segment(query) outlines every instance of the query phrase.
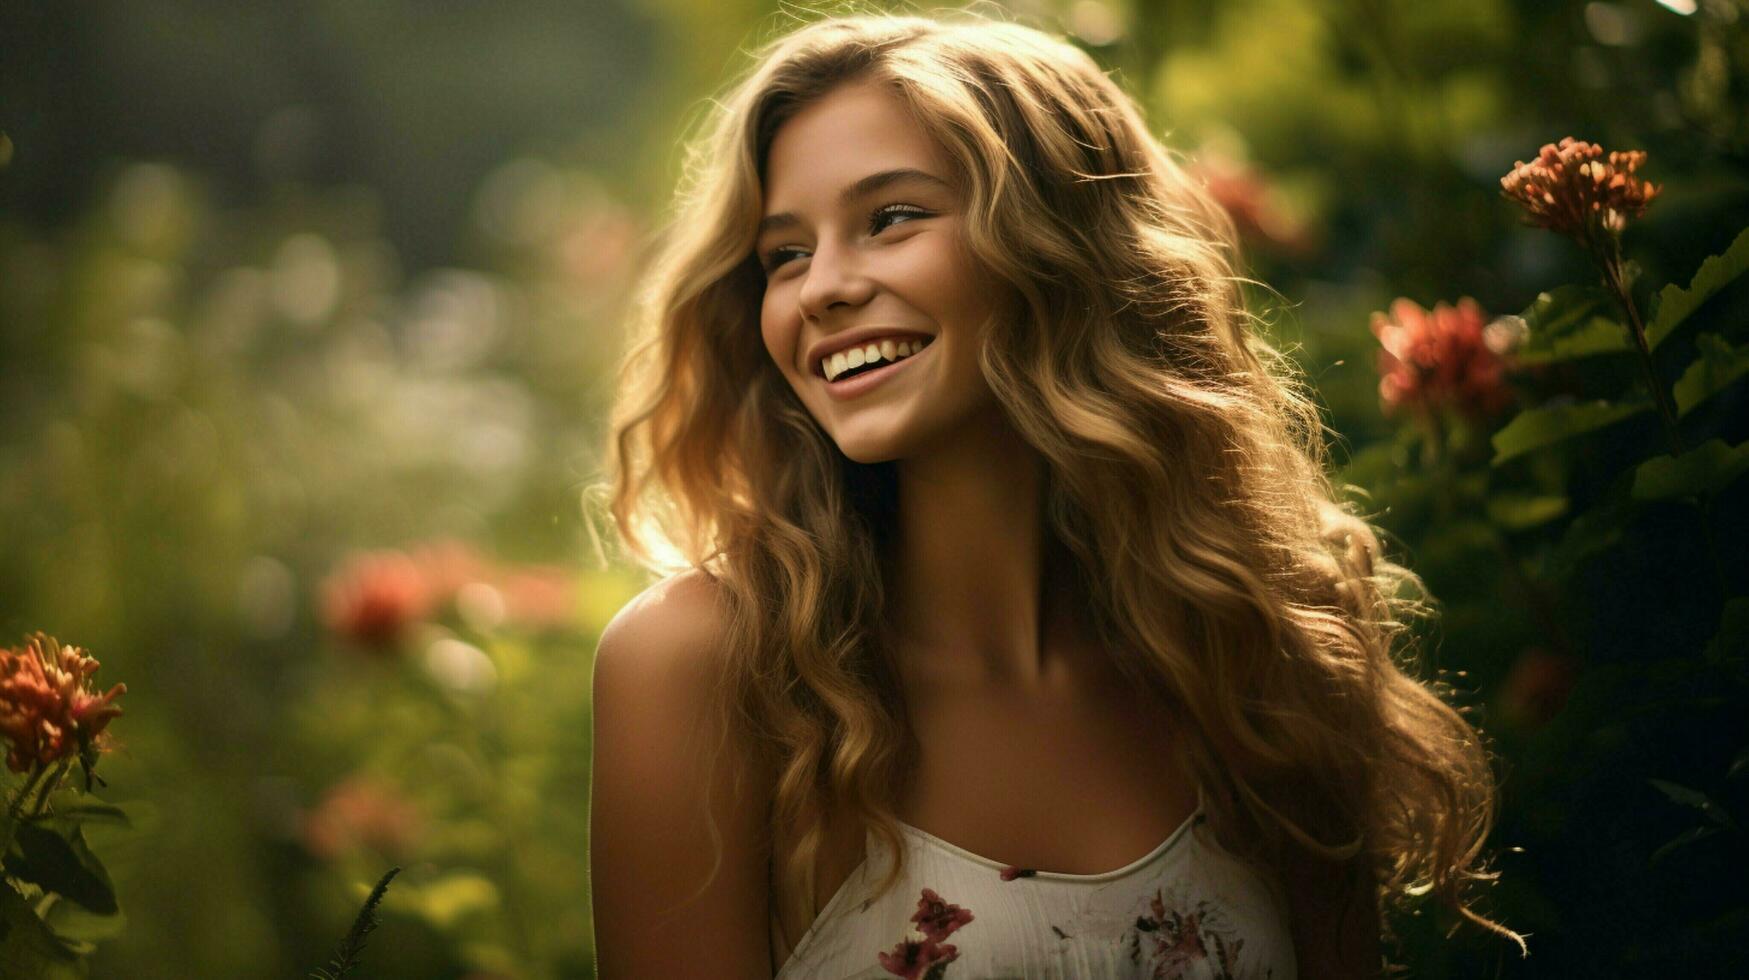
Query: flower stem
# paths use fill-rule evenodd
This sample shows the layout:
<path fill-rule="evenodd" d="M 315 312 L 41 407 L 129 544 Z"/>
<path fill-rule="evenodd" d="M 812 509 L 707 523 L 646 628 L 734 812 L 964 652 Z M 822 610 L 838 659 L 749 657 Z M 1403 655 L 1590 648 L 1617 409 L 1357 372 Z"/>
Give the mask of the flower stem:
<path fill-rule="evenodd" d="M 1654 366 L 1646 337 L 1645 328 L 1624 278 L 1619 242 L 1611 235 L 1604 248 L 1597 250 L 1606 281 L 1624 310 L 1637 348 L 1641 365 L 1675 455 L 1681 455 L 1685 450 L 1679 429 L 1676 412 Z"/>
<path fill-rule="evenodd" d="M 70 758 L 62 760 L 55 768 L 53 776 L 42 784 L 37 798 L 31 809 L 31 817 L 39 816 L 46 805 L 49 796 L 61 783 L 72 762 Z"/>
<path fill-rule="evenodd" d="M 39 765 L 32 769 L 23 786 L 21 786 L 8 806 L 8 816 L 10 820 L 15 821 L 20 817 L 24 803 L 34 791 L 42 777 L 47 773 L 48 769 Z"/>
<path fill-rule="evenodd" d="M 4 828 L 0 832 L 0 858 L 9 850 L 22 817 L 25 802 L 34 792 L 48 769 L 39 765 L 33 768 L 25 782 L 18 790 L 7 806 Z"/>

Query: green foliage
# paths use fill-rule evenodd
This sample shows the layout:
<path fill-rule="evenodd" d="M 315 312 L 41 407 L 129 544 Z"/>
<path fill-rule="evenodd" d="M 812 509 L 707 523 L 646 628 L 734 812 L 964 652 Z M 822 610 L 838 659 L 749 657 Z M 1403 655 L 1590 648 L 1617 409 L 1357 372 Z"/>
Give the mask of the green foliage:
<path fill-rule="evenodd" d="M 1711 439 L 1702 445 L 1679 456 L 1660 456 L 1646 461 L 1636 469 L 1633 490 L 1633 498 L 1647 501 L 1687 497 L 1709 497 L 1722 491 L 1745 472 L 1749 472 L 1749 442 L 1730 448 L 1721 439 Z"/>
<path fill-rule="evenodd" d="M 1542 293 L 1522 315 L 1527 324 L 1529 339 L 1516 355 L 1517 364 L 1527 367 L 1603 354 L 1629 353 L 1633 347 L 1613 299 L 1599 287 L 1573 284 Z"/>
<path fill-rule="evenodd" d="M 1749 372 L 1749 344 L 1734 347 L 1716 335 L 1704 334 L 1695 340 L 1701 354 L 1684 372 L 1674 385 L 1674 393 L 1679 414 L 1685 416 L 1704 401 L 1727 388 Z"/>
<path fill-rule="evenodd" d="M 0 883 L 0 976 L 39 978 L 43 980 L 71 980 L 88 976 L 84 961 L 58 938 L 28 901 L 9 884 Z"/>
<path fill-rule="evenodd" d="M 1650 347 L 1656 349 L 1675 332 L 1708 299 L 1749 270 L 1749 229 L 1744 229 L 1724 252 L 1704 261 L 1686 289 L 1673 284 L 1666 286 L 1656 295 L 1647 327 L 1647 340 Z"/>
<path fill-rule="evenodd" d="M 1579 404 L 1559 404 L 1535 407 L 1522 412 L 1492 437 L 1495 450 L 1493 462 L 1497 465 L 1525 453 L 1593 432 L 1625 419 L 1651 410 L 1651 404 L 1642 402 L 1616 402 L 1601 399 Z"/>
<path fill-rule="evenodd" d="M 34 821 L 17 827 L 15 839 L 16 852 L 7 854 L 5 869 L 8 876 L 37 886 L 47 893 L 56 893 L 98 915 L 113 915 L 119 912 L 113 885 L 99 860 L 91 851 L 77 825 L 57 831 Z"/>

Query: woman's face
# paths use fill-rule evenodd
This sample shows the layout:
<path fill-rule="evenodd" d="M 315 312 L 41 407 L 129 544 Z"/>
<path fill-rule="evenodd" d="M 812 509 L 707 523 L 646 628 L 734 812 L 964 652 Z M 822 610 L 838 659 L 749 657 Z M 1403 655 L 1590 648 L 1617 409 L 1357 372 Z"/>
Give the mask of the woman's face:
<path fill-rule="evenodd" d="M 938 146 L 908 115 L 895 95 L 870 83 L 849 83 L 802 108 L 778 129 L 769 151 L 764 191 L 765 215 L 755 248 L 767 276 L 761 311 L 761 336 L 770 355 L 814 417 L 849 458 L 866 464 L 911 456 L 947 438 L 996 403 L 977 365 L 981 328 L 998 294 L 989 278 L 979 275 L 964 242 L 962 201 L 950 181 L 949 163 Z M 856 350 L 876 349 L 897 358 L 900 341 L 926 344 L 919 353 L 893 360 L 884 355 L 866 376 L 827 381 L 815 354 L 822 346 L 851 356 L 845 342 L 854 339 Z"/>

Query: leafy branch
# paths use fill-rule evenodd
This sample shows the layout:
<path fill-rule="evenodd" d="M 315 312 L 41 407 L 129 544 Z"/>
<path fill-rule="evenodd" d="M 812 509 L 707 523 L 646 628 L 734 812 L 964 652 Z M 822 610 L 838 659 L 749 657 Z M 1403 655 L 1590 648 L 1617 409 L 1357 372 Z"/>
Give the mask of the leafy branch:
<path fill-rule="evenodd" d="M 370 893 L 327 968 L 318 968 L 311 976 L 311 980 L 339 980 L 354 968 L 363 949 L 365 937 L 378 925 L 376 909 L 386 892 L 389 882 L 402 869 L 397 866 L 385 873 Z"/>

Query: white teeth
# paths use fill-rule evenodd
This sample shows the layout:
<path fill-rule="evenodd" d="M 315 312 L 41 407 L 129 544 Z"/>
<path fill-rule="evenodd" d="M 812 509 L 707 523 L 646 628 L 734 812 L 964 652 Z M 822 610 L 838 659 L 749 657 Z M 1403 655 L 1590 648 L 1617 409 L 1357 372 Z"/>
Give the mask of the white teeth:
<path fill-rule="evenodd" d="M 836 353 L 825 359 L 823 373 L 829 382 L 848 369 L 883 360 L 895 361 L 916 353 L 928 345 L 926 341 L 909 342 L 886 339 L 857 348 L 851 348 Z"/>

